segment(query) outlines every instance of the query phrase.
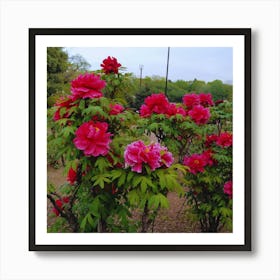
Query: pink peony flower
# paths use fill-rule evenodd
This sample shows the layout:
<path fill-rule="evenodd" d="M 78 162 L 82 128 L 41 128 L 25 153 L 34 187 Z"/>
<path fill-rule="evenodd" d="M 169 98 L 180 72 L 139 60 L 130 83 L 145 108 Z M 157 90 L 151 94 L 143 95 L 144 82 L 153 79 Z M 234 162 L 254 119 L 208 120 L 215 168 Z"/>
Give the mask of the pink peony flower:
<path fill-rule="evenodd" d="M 161 164 L 167 166 L 165 167 L 170 167 L 172 164 L 174 160 L 174 158 L 171 152 L 169 152 L 167 148 L 161 146 L 160 154 L 161 158 Z"/>
<path fill-rule="evenodd" d="M 107 74 L 113 73 L 118 74 L 119 67 L 121 66 L 120 62 L 119 64 L 116 58 L 114 57 L 111 58 L 109 55 L 107 58 L 103 60 L 103 63 L 99 66 L 101 66 L 103 71 Z"/>
<path fill-rule="evenodd" d="M 227 132 L 223 132 L 225 133 L 221 133 L 218 137 L 217 141 L 216 142 L 217 145 L 223 147 L 228 147 L 232 146 L 233 141 L 232 134 Z"/>
<path fill-rule="evenodd" d="M 80 75 L 75 79 L 71 82 L 71 89 L 72 95 L 71 97 L 73 101 L 74 101 L 81 98 L 85 99 L 86 98 L 99 98 L 103 96 L 101 90 L 105 87 L 106 83 L 105 81 L 101 80 L 99 75 L 98 75 L 87 73 Z"/>
<path fill-rule="evenodd" d="M 110 104 L 110 110 L 109 115 L 117 115 L 122 112 L 124 111 L 124 107 L 122 105 L 118 104 L 113 104 L 115 105 Z"/>
<path fill-rule="evenodd" d="M 109 144 L 112 140 L 110 138 L 111 134 L 107 132 L 108 126 L 107 122 L 96 122 L 90 121 L 85 123 L 84 123 L 78 128 L 76 132 L 76 136 L 73 141 L 75 145 L 79 150 L 83 150 L 86 156 L 92 156 L 96 157 L 100 155 L 106 155 L 110 149 Z"/>
<path fill-rule="evenodd" d="M 230 197 L 228 198 L 232 198 L 233 190 L 232 181 L 227 181 L 224 185 L 224 189 L 223 189 L 225 194 L 226 194 Z"/>
<path fill-rule="evenodd" d="M 212 95 L 209 93 L 205 94 L 207 93 L 200 93 L 199 95 L 199 99 L 200 105 L 204 106 L 205 107 L 214 106 L 214 103 L 212 99 Z"/>
<path fill-rule="evenodd" d="M 144 105 L 141 105 L 140 110 L 140 116 L 143 117 L 147 117 L 151 116 L 152 113 L 148 106 L 146 104 L 142 104 Z"/>
<path fill-rule="evenodd" d="M 207 123 L 210 117 L 210 112 L 209 108 L 204 108 L 204 107 L 200 105 L 195 105 L 188 113 L 188 114 L 197 125 L 198 123 L 198 125 Z"/>
<path fill-rule="evenodd" d="M 200 99 L 199 101 L 199 96 L 197 94 L 193 93 L 194 94 L 185 94 L 183 97 L 183 103 L 186 107 L 190 109 L 191 108 L 196 105 L 199 105 Z"/>
<path fill-rule="evenodd" d="M 151 112 L 159 114 L 164 114 L 166 113 L 169 102 L 167 98 L 163 93 L 158 93 L 160 94 L 153 94 L 147 97 L 144 102 L 147 105 Z"/>
<path fill-rule="evenodd" d="M 136 141 L 128 145 L 125 150 L 124 155 L 125 162 L 127 165 L 132 167 L 132 171 L 134 171 L 140 173 L 142 172 L 142 168 L 143 160 L 142 155 L 143 151 L 146 147 L 144 143 L 140 140 L 141 141 Z"/>
<path fill-rule="evenodd" d="M 177 114 L 179 114 L 183 116 L 186 116 L 186 111 L 181 107 L 177 107 L 176 104 L 172 103 L 169 103 L 168 105 L 166 114 L 168 117 L 173 116 Z"/>
<path fill-rule="evenodd" d="M 136 141 L 132 143 L 127 146 L 124 154 L 125 162 L 127 166 L 131 166 L 133 171 L 140 173 L 142 172 L 143 164 L 147 164 L 150 168 L 153 171 L 158 168 L 164 165 L 168 168 L 173 162 L 173 158 L 172 154 L 168 151 L 166 147 L 164 147 L 157 143 L 154 143 L 147 146 L 141 141 Z"/>
<path fill-rule="evenodd" d="M 156 143 L 154 144 L 153 144 L 146 146 L 145 147 L 142 151 L 141 155 L 143 162 L 148 164 L 150 167 L 152 171 L 153 171 L 161 166 L 161 156 L 160 154 L 161 148 L 160 144 Z"/>
<path fill-rule="evenodd" d="M 208 162 L 208 161 L 205 156 L 205 155 L 198 154 L 194 154 L 190 156 L 185 156 L 183 163 L 184 165 L 189 167 L 192 174 L 195 174 L 199 172 L 203 172 L 205 171 L 204 167 L 207 166 Z"/>

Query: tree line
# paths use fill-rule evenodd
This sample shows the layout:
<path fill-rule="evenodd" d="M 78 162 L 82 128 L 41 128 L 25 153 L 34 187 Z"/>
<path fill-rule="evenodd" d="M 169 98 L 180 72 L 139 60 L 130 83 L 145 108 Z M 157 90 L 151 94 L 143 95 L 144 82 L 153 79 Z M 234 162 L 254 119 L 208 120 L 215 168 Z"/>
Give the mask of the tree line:
<path fill-rule="evenodd" d="M 61 47 L 50 47 L 47 51 L 47 88 L 48 106 L 52 106 L 59 97 L 62 96 L 68 95 L 70 91 L 70 83 L 77 75 L 90 70 L 90 64 L 80 55 L 71 56 Z M 187 93 L 211 93 L 214 101 L 223 100 L 232 101 L 232 92 L 233 86 L 225 83 L 218 79 L 213 81 L 207 82 L 195 79 L 190 81 L 180 80 L 174 81 L 168 80 L 167 87 L 167 97 L 172 102 L 182 102 L 182 96 Z M 122 80 L 123 88 L 126 92 L 126 100 L 127 106 L 137 109 L 143 104 L 144 99 L 152 93 L 164 92 L 166 82 L 164 77 L 155 76 L 142 78 L 141 83 L 140 84 L 140 79 L 131 73 L 126 73 L 125 78 Z"/>

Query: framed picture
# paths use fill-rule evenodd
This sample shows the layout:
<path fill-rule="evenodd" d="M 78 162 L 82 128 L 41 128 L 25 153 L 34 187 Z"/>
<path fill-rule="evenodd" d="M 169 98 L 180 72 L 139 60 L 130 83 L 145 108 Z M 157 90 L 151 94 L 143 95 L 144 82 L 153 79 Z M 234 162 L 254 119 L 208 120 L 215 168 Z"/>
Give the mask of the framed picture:
<path fill-rule="evenodd" d="M 110 251 L 251 251 L 251 29 L 234 29 L 29 29 L 29 83 L 30 87 L 29 106 L 29 180 L 29 251 L 93 251 L 97 250 Z"/>

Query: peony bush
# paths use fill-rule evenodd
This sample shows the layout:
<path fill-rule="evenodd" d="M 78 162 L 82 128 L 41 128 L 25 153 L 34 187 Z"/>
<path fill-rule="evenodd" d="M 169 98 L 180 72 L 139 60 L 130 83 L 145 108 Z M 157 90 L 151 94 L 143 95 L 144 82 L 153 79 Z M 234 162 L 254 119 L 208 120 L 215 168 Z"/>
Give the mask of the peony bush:
<path fill-rule="evenodd" d="M 185 218 L 198 221 L 202 232 L 216 232 L 223 228 L 231 231 L 233 194 L 232 185 L 232 122 L 231 103 L 222 101 L 214 102 L 210 93 L 188 93 L 183 96 L 181 104 L 170 103 L 165 93 L 153 93 L 144 100 L 139 112 L 129 108 L 125 88 L 126 74 L 122 73 L 122 65 L 113 57 L 108 56 L 101 65 L 101 70 L 90 73 L 81 74 L 72 81 L 70 94 L 59 99 L 48 112 L 48 127 L 50 132 L 48 138 L 48 149 L 53 148 L 56 152 L 56 160 L 60 159 L 64 165 L 66 183 L 58 188 L 49 183 L 47 196 L 53 207 L 53 214 L 64 221 L 53 231 L 92 232 L 144 232 L 153 231 L 154 222 L 161 208 L 170 208 L 167 196 L 169 192 L 175 192 L 186 199 L 191 214 Z"/>

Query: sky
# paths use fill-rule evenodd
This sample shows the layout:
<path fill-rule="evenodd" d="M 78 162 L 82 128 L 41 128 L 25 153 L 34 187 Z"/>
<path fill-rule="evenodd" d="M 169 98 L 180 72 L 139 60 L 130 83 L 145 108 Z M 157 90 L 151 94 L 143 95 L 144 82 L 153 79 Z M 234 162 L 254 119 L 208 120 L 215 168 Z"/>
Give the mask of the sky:
<path fill-rule="evenodd" d="M 232 83 L 233 61 L 233 55 L 232 48 L 228 47 L 170 47 L 168 79 L 173 81 L 180 80 L 192 80 L 196 79 L 208 82 L 218 79 L 228 83 Z M 110 48 L 106 47 L 85 47 L 81 48 L 75 47 L 72 48 L 65 48 L 70 56 L 79 54 L 91 65 L 90 69 L 95 70 L 100 69 L 100 65 L 104 59 L 110 56 L 116 57 L 119 63 L 126 68 L 126 72 L 132 72 L 136 77 L 140 77 L 140 65 L 143 65 L 142 76 L 157 76 L 166 77 L 166 68 L 168 47 L 114 47 Z"/>

